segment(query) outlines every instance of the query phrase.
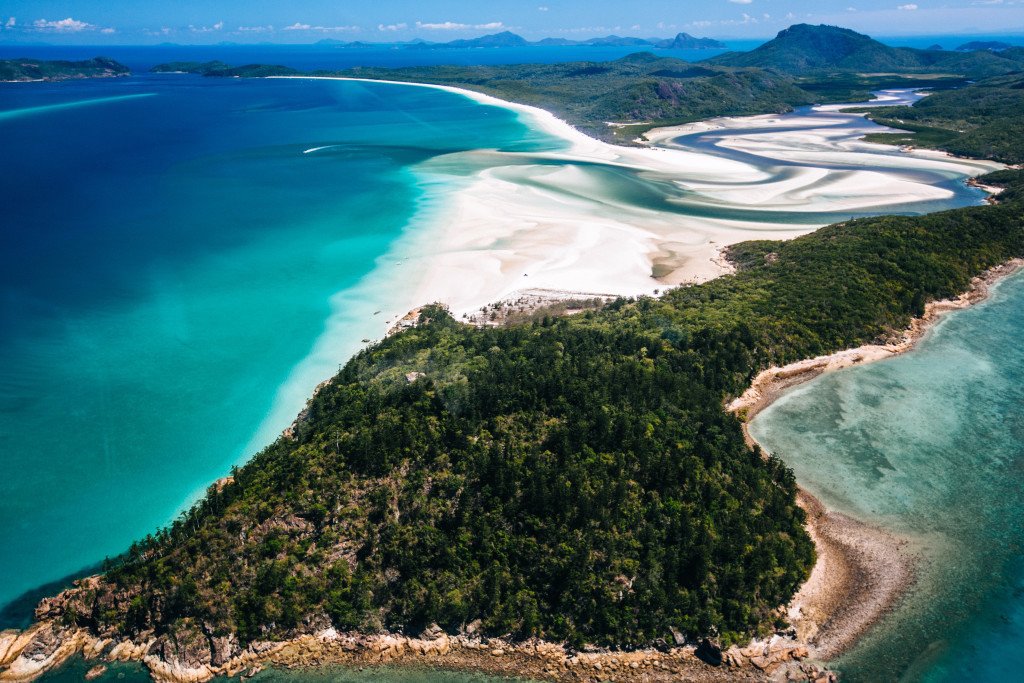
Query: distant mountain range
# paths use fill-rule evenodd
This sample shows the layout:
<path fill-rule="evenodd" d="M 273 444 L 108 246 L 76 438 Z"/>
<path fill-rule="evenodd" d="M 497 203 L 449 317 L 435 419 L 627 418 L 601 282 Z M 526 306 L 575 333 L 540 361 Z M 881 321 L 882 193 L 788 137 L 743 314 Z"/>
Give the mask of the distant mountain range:
<path fill-rule="evenodd" d="M 401 43 L 389 43 L 389 45 L 399 45 L 410 48 L 427 49 L 518 47 L 533 46 L 615 46 L 675 49 L 720 49 L 728 47 L 723 43 L 710 38 L 698 38 L 685 33 L 680 33 L 671 38 L 648 38 L 626 37 L 614 35 L 583 40 L 574 40 L 563 38 L 546 38 L 536 41 L 530 41 L 510 31 L 506 31 L 469 39 L 459 39 L 447 42 L 433 42 L 417 39 Z M 377 44 L 358 41 L 348 43 L 334 39 L 322 39 L 315 44 L 342 47 L 373 47 Z"/>
<path fill-rule="evenodd" d="M 892 47 L 852 30 L 833 26 L 798 24 L 781 31 L 774 39 L 749 52 L 730 52 L 710 58 L 707 62 L 724 66 L 765 68 L 796 75 L 818 72 L 876 73 L 885 72 L 941 72 L 961 74 L 968 77 L 983 77 L 1016 71 L 1022 68 L 1019 52 L 1023 48 L 1009 48 L 996 52 L 986 48 L 969 52 L 959 51 L 924 50 L 901 47 Z"/>

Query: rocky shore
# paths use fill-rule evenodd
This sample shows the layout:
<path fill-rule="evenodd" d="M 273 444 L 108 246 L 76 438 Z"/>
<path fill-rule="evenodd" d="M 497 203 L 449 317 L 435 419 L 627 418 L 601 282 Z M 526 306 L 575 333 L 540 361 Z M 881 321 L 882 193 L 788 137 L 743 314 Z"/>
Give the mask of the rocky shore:
<path fill-rule="evenodd" d="M 722 651 L 709 642 L 635 651 L 572 651 L 561 645 L 535 640 L 514 643 L 503 640 L 483 638 L 467 633 L 451 636 L 434 625 L 415 638 L 396 634 L 367 635 L 340 633 L 329 627 L 282 642 L 255 642 L 241 650 L 233 636 L 220 637 L 203 634 L 148 635 L 136 640 L 120 640 L 100 637 L 80 628 L 65 628 L 55 621 L 44 619 L 23 632 L 7 631 L 0 633 L 0 681 L 30 682 L 76 655 L 97 663 L 88 674 L 99 678 L 107 662 L 143 662 L 155 680 L 170 683 L 202 683 L 218 676 L 253 676 L 265 667 L 294 668 L 334 665 L 359 666 L 394 665 L 470 671 L 544 681 L 581 681 L 662 682 L 685 680 L 698 683 L 728 681 L 810 681 L 828 683 L 836 677 L 808 660 L 809 649 L 789 636 L 781 635 Z"/>

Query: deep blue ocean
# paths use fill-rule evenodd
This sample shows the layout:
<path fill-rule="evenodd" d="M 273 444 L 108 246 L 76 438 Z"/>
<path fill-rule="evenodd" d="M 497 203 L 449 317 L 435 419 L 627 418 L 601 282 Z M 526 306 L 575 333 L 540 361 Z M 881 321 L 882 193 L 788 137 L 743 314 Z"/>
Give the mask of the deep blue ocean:
<path fill-rule="evenodd" d="M 196 76 L 146 76 L 125 79 L 0 85 L 0 135 L 3 141 L 0 248 L 0 453 L 4 474 L 0 481 L 0 626 L 23 623 L 36 596 L 28 592 L 99 563 L 170 520 L 176 511 L 285 427 L 317 381 L 331 375 L 367 338 L 379 338 L 383 323 L 372 312 L 390 308 L 417 279 L 411 271 L 368 293 L 357 287 L 425 209 L 426 194 L 408 168 L 437 154 L 483 147 L 523 151 L 560 144 L 523 126 L 509 110 L 479 105 L 463 97 L 422 88 L 319 81 L 213 81 Z M 315 363 L 312 382 L 297 386 L 287 413 L 268 424 L 268 416 L 296 366 L 306 359 L 332 314 L 342 329 L 339 344 Z"/>

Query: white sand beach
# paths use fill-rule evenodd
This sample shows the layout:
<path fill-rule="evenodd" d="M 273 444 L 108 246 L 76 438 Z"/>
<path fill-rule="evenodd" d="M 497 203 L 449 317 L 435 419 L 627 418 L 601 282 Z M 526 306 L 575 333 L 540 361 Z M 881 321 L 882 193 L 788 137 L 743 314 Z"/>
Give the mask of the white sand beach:
<path fill-rule="evenodd" d="M 647 148 L 616 147 L 589 137 L 547 111 L 448 86 L 400 84 L 455 92 L 481 103 L 515 110 L 526 124 L 568 142 L 568 150 L 533 156 L 546 164 L 523 163 L 522 155 L 491 153 L 489 164 L 451 195 L 435 219 L 443 225 L 427 244 L 418 244 L 408 270 L 423 274 L 407 304 L 442 301 L 458 316 L 528 289 L 619 295 L 649 295 L 668 286 L 704 281 L 726 272 L 716 258 L 721 247 L 750 239 L 792 238 L 833 221 L 795 223 L 787 218 L 794 213 L 898 210 L 912 203 L 947 200 L 954 193 L 933 183 L 922 172 L 963 179 L 1001 167 L 996 163 L 957 159 L 935 152 L 896 153 L 892 147 L 861 142 L 859 137 L 879 128 L 858 115 L 837 114 L 838 106 L 817 107 L 813 115 L 775 115 L 723 118 L 649 132 Z M 674 184 L 680 195 L 667 201 L 701 208 L 692 215 L 619 200 L 582 161 L 631 170 L 642 177 Z M 701 153 L 675 142 L 678 137 L 711 130 L 723 134 L 717 145 L 725 155 Z M 418 170 L 431 182 L 446 182 L 445 166 L 465 168 L 466 153 L 433 160 Z M 714 216 L 718 209 L 761 209 L 756 221 Z M 876 105 L 907 102 L 907 92 L 882 92 Z M 780 167 L 766 170 L 763 164 L 745 160 L 751 155 Z M 729 158 L 728 151 L 742 152 L 744 158 Z"/>
<path fill-rule="evenodd" d="M 953 192 L 935 185 L 937 178 L 957 182 L 1002 166 L 991 162 L 957 159 L 933 151 L 898 152 L 896 148 L 859 141 L 864 132 L 880 129 L 858 115 L 836 113 L 837 107 L 817 107 L 812 114 L 729 117 L 649 131 L 645 147 L 615 146 L 593 139 L 547 111 L 448 86 L 367 81 L 367 88 L 380 83 L 451 91 L 480 103 L 514 110 L 525 125 L 553 136 L 552 151 L 531 154 L 479 150 L 437 157 L 413 169 L 426 192 L 409 230 L 365 281 L 333 297 L 332 314 L 317 342 L 282 385 L 271 412 L 245 452 L 261 446 L 292 419 L 312 388 L 335 370 L 338 358 L 351 356 L 369 340 L 381 339 L 406 311 L 429 302 L 443 302 L 458 319 L 496 301 L 513 299 L 525 292 L 561 292 L 585 295 L 652 295 L 672 286 L 706 281 L 730 271 L 719 255 L 724 246 L 752 239 L 789 239 L 861 212 L 913 210 L 914 202 L 943 201 Z M 716 135 L 715 146 L 689 147 L 677 138 L 705 131 Z M 907 100 L 907 92 L 883 95 L 886 104 Z M 634 187 L 648 194 L 631 198 Z"/>

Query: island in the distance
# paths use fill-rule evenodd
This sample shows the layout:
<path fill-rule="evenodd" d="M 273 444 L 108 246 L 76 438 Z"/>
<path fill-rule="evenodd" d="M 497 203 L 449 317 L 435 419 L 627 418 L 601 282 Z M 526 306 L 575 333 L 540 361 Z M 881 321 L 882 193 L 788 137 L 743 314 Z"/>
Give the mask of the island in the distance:
<path fill-rule="evenodd" d="M 726 43 L 710 38 L 698 38 L 682 32 L 671 38 L 645 38 L 611 35 L 581 40 L 548 37 L 535 41 L 530 41 L 521 36 L 510 31 L 481 36 L 476 38 L 460 39 L 444 42 L 435 42 L 419 39 L 393 44 L 372 43 L 361 41 L 346 42 L 333 39 L 325 39 L 317 41 L 317 45 L 328 46 L 336 48 L 365 48 L 386 45 L 398 46 L 403 48 L 424 50 L 437 49 L 483 48 L 510 48 L 536 46 L 545 47 L 576 46 L 601 46 L 649 47 L 665 49 L 723 49 L 727 47 Z"/>
<path fill-rule="evenodd" d="M 632 144 L 649 129 L 717 117 L 787 112 L 801 105 L 865 101 L 878 89 L 924 87 L 945 89 L 915 108 L 879 110 L 879 122 L 894 125 L 896 118 L 913 121 L 914 130 L 931 129 L 928 135 L 919 135 L 912 144 L 943 147 L 940 142 L 954 144 L 948 151 L 982 157 L 1014 157 L 1009 145 L 1003 145 L 1005 154 L 994 154 L 971 133 L 983 123 L 994 128 L 981 139 L 988 143 L 1007 138 L 1020 128 L 1019 121 L 999 116 L 1004 107 L 978 109 L 957 121 L 917 123 L 921 115 L 957 101 L 961 110 L 971 104 L 964 94 L 981 95 L 986 101 L 1017 102 L 1019 71 L 1024 68 L 1024 47 L 996 53 L 982 50 L 966 53 L 890 47 L 865 35 L 843 28 L 800 24 L 780 32 L 777 37 L 749 53 L 728 53 L 695 63 L 642 51 L 610 62 L 460 66 L 418 66 L 398 68 L 360 67 L 338 71 L 319 70 L 305 75 L 387 80 L 453 86 L 548 110 L 593 137 L 618 144 Z M 259 64 L 236 66 L 215 62 L 174 62 L 153 67 L 153 72 L 198 74 L 213 77 L 298 76 L 300 71 L 286 66 Z M 967 84 L 968 79 L 981 79 L 977 90 L 946 90 Z M 876 140 L 896 144 L 911 144 L 907 137 Z M 908 116 L 893 116 L 906 109 Z"/>
<path fill-rule="evenodd" d="M 22 58 L 0 60 L 0 82 L 18 82 L 61 81 L 74 79 L 123 77 L 130 74 L 130 68 L 112 59 L 101 57 L 96 57 L 92 59 L 79 61 L 45 60 Z"/>

